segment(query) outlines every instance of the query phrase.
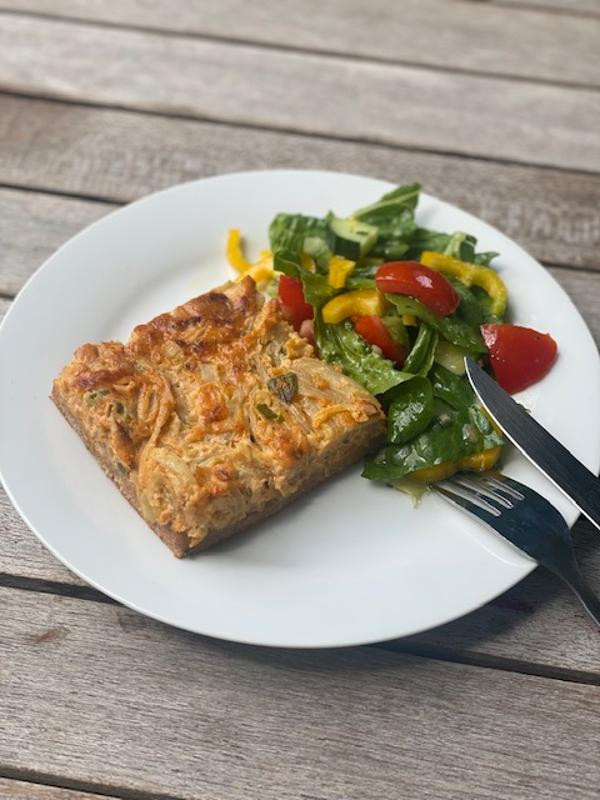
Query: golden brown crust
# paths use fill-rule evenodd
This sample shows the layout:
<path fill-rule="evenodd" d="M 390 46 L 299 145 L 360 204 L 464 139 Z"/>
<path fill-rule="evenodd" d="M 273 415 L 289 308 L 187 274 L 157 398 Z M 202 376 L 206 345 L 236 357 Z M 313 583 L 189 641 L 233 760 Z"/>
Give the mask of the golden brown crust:
<path fill-rule="evenodd" d="M 83 345 L 54 382 L 52 399 L 129 501 L 178 557 L 207 546 L 280 509 L 295 497 L 361 457 L 367 450 L 377 445 L 384 431 L 383 415 L 376 400 L 338 370 L 314 357 L 311 346 L 297 335 L 281 315 L 276 301 L 265 301 L 248 278 L 196 298 L 172 311 L 135 328 L 127 345 L 116 342 Z M 298 389 L 292 398 L 287 398 L 273 387 L 273 378 L 294 374 Z"/>

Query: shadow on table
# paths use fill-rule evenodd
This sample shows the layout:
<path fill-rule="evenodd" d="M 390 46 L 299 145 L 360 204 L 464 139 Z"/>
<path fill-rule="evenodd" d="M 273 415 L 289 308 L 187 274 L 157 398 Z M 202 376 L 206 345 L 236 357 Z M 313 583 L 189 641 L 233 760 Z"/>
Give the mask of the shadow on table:
<path fill-rule="evenodd" d="M 435 629 L 411 637 L 384 643 L 386 648 L 432 656 L 471 655 L 487 656 L 494 659 L 494 663 L 506 653 L 507 658 L 518 659 L 520 655 L 534 661 L 544 640 L 559 637 L 571 642 L 573 631 L 581 625 L 586 632 L 594 630 L 586 614 L 573 594 L 556 576 L 540 567 L 518 584 L 486 605 L 457 620 Z M 582 570 L 600 594 L 600 532 L 585 519 L 580 517 L 573 530 L 577 557 Z"/>
<path fill-rule="evenodd" d="M 485 606 L 453 622 L 421 634 L 364 648 L 344 648 L 332 650 L 291 650 L 241 645 L 206 639 L 207 646 L 254 663 L 263 663 L 284 668 L 330 671 L 389 668 L 389 662 L 376 656 L 383 649 L 410 655 L 423 656 L 478 664 L 518 668 L 518 662 L 559 667 L 554 658 L 557 649 L 556 638 L 569 643 L 580 630 L 585 635 L 593 631 L 584 612 L 577 601 L 555 576 L 542 569 L 537 569 L 520 583 Z M 579 520 L 574 530 L 578 560 L 591 582 L 600 590 L 600 533 L 586 520 Z M 397 668 L 401 670 L 404 663 L 414 669 L 413 659 L 398 659 Z M 359 649 L 364 656 L 357 659 Z M 373 658 L 368 657 L 367 652 L 372 651 Z"/>

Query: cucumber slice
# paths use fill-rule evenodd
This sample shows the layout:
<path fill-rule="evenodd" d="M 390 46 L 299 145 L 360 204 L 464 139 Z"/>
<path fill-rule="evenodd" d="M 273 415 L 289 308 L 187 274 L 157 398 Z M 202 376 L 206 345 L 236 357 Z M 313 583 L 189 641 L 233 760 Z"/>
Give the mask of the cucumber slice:
<path fill-rule="evenodd" d="M 338 218 L 332 215 L 328 218 L 329 224 L 329 245 L 334 253 L 354 261 L 367 254 L 372 248 L 377 240 L 378 232 L 377 227 L 352 218 Z"/>

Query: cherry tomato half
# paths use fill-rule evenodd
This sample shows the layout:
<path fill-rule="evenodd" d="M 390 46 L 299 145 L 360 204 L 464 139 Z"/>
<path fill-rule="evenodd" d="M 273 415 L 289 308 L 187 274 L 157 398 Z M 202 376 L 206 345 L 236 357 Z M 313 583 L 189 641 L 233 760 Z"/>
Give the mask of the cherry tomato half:
<path fill-rule="evenodd" d="M 490 361 L 496 380 L 507 392 L 512 394 L 523 390 L 540 380 L 549 372 L 557 357 L 557 344 L 549 334 L 543 334 L 529 328 L 505 323 L 481 325 L 481 332 L 490 355 Z"/>
<path fill-rule="evenodd" d="M 284 274 L 280 276 L 278 290 L 278 295 L 283 314 L 296 330 L 299 330 L 302 323 L 305 320 L 313 318 L 313 309 L 311 305 L 307 303 L 304 296 L 302 284 L 299 279 Z"/>
<path fill-rule="evenodd" d="M 355 330 L 370 344 L 379 347 L 385 357 L 401 365 L 404 363 L 407 354 L 406 349 L 394 342 L 385 324 L 379 316 L 360 316 L 355 319 Z"/>
<path fill-rule="evenodd" d="M 447 316 L 455 311 L 459 303 L 459 298 L 453 287 L 444 276 L 432 269 L 415 261 L 395 261 L 382 264 L 378 269 L 375 280 L 377 287 L 381 292 L 406 295 L 421 301 L 426 307 L 439 316 Z"/>

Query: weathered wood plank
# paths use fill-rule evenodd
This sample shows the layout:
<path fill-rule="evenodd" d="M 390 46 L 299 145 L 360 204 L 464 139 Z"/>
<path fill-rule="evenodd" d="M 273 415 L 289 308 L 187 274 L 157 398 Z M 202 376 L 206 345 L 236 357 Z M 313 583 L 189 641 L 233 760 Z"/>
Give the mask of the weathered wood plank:
<path fill-rule="evenodd" d="M 0 257 L 0 293 L 15 294 L 34 270 L 65 241 L 86 226 L 111 210 L 113 206 L 106 204 L 61 197 L 34 192 L 0 189 L 0 239 L 2 246 Z"/>
<path fill-rule="evenodd" d="M 419 179 L 428 191 L 472 211 L 515 238 L 541 260 L 594 268 L 600 268 L 600 176 L 473 160 L 285 134 L 232 128 L 225 126 L 0 96 L 0 183 L 127 201 L 170 184 L 224 172 L 271 167 L 320 168 L 362 173 L 399 182 Z M 51 200 L 0 191 L 0 235 L 8 250 L 0 251 L 0 271 L 4 276 L 0 291 L 14 291 L 17 283 L 81 225 L 103 212 L 101 207 L 88 206 L 79 208 L 69 199 L 57 205 L 54 219 Z M 29 247 L 28 237 L 18 236 L 21 208 L 37 221 L 26 229 L 36 244 L 35 252 L 19 255 L 16 250 Z"/>
<path fill-rule="evenodd" d="M 386 647 L 461 661 L 486 664 L 540 674 L 562 674 L 590 682 L 600 682 L 600 662 L 597 645 L 597 634 L 571 594 L 553 575 L 538 570 L 493 602 L 454 622 L 411 638 L 388 643 Z M 46 551 L 13 510 L 4 492 L 0 488 L 0 574 L 63 584 L 67 587 L 82 587 L 83 582 Z M 600 573 L 600 538 L 587 522 L 579 521 L 573 531 L 580 563 L 594 586 Z M 60 586 L 46 588 L 60 592 Z"/>
<path fill-rule="evenodd" d="M 596 91 L 461 74 L 264 49 L 260 47 L 153 34 L 7 14 L 0 17 L 0 88 L 10 91 L 221 120 L 232 123 L 298 131 L 436 150 L 597 171 L 600 160 L 600 100 Z"/>
<path fill-rule="evenodd" d="M 84 585 L 81 581 L 48 552 L 27 527 L 9 500 L 2 486 L 0 484 L 0 574 L 6 574 L 76 585 Z M 10 305 L 10 301 L 0 297 L 0 322 Z"/>
<path fill-rule="evenodd" d="M 401 4 L 391 4 L 386 0 L 375 0 L 367 5 L 359 0 L 341 0 L 325 3 L 313 0 L 299 4 L 293 0 L 265 0 L 249 3 L 238 0 L 225 0 L 211 4 L 197 0 L 174 4 L 150 3 L 141 0 L 13 0 L 6 4 L 13 10 L 118 25 L 135 26 L 163 31 L 219 37 L 286 48 L 299 48 L 354 57 L 381 59 L 404 63 L 564 82 L 571 81 L 596 86 L 600 84 L 600 57 L 597 32 L 587 20 L 576 16 L 562 18 L 559 25 L 554 16 L 523 8 L 514 13 L 482 2 L 474 8 L 472 2 L 439 0 L 406 0 Z M 443 37 L 432 34 L 443 29 Z M 318 17 L 319 25 L 310 24 Z M 586 56 L 574 57 L 575 52 Z"/>
<path fill-rule="evenodd" d="M 528 671 L 536 674 L 567 675 L 600 684 L 600 654 L 598 646 L 598 632 L 571 592 L 554 576 L 539 568 L 518 585 L 492 602 L 459 620 L 416 636 L 388 643 L 384 645 L 393 649 L 450 658 L 461 661 Z M 588 522 L 580 518 L 573 531 L 579 563 L 590 582 L 600 593 L 600 537 L 597 530 Z"/>
<path fill-rule="evenodd" d="M 111 795 L 90 793 L 50 786 L 42 785 L 25 781 L 0 778 L 0 797 L 4 800 L 118 800 Z"/>
<path fill-rule="evenodd" d="M 164 627 L 119 607 L 13 590 L 0 590 L 4 619 L 0 634 L 3 686 L 1 698 L 0 763 L 13 770 L 34 763 L 38 771 L 148 795 L 156 791 L 191 799 L 248 798 L 372 798 L 473 797 L 496 800 L 501 782 L 503 798 L 589 800 L 596 797 L 600 773 L 596 727 L 600 706 L 600 690 L 596 687 L 402 656 L 371 648 L 332 652 L 285 652 L 227 645 Z"/>
<path fill-rule="evenodd" d="M 35 536 L 27 527 L 13 507 L 3 488 L 0 485 L 0 575 L 6 574 L 23 578 L 32 578 L 49 582 L 58 582 L 71 585 L 82 586 L 83 582 L 72 573 L 47 551 Z"/>
<path fill-rule="evenodd" d="M 589 681 L 600 676 L 600 662 L 595 644 L 595 634 L 576 602 L 554 577 L 538 571 L 494 602 L 454 623 L 410 640 L 400 642 L 398 646 L 424 652 L 434 652 L 441 656 L 462 660 L 508 665 L 535 672 L 571 671 Z M 13 509 L 4 493 L 0 491 L 0 573 L 79 586 L 83 583 L 50 555 L 29 531 Z M 600 340 L 600 314 L 598 303 L 600 292 L 600 275 L 567 270 L 552 269 L 552 273 L 565 287 L 582 311 L 596 338 Z M 581 561 L 593 582 L 600 573 L 600 537 L 586 522 L 580 522 L 575 530 Z M 0 306 L 0 311 L 9 305 L 5 300 Z"/>
<path fill-rule="evenodd" d="M 568 669 L 584 674 L 598 674 L 598 666 L 589 640 L 590 632 L 577 607 L 556 581 L 542 574 L 531 578 L 494 604 L 446 628 L 426 635 L 410 645 L 424 649 L 432 648 L 452 657 L 480 660 L 494 659 L 532 663 L 531 669 Z M 48 554 L 23 524 L 3 493 L 0 497 L 0 572 L 31 578 L 80 585 L 80 581 Z M 0 193 L 0 198 L 17 194 L 22 202 L 36 202 L 32 210 L 26 203 L 22 208 L 25 214 L 38 213 L 39 219 L 49 219 L 48 232 L 55 232 L 60 239 L 73 232 L 53 223 L 60 217 L 67 221 L 67 226 L 85 221 L 87 214 L 101 213 L 106 206 L 72 199 L 45 197 L 33 193 L 7 191 Z M 563 269 L 552 269 L 553 273 L 571 295 L 585 316 L 596 338 L 600 340 L 600 314 L 598 303 L 600 292 L 600 275 Z M 31 236 L 18 236 L 12 255 L 11 262 L 25 264 L 34 252 L 36 259 L 39 255 L 36 244 L 33 252 L 27 248 L 36 240 L 34 230 Z M 585 538 L 585 557 L 593 571 L 600 572 L 600 553 L 593 552 L 594 537 L 584 531 L 578 535 Z M 19 288 L 20 274 L 8 273 L 15 289 Z M 557 641 L 569 641 L 568 651 L 562 652 Z M 36 212 L 38 200 L 47 203 L 43 212 Z M 20 216 L 14 215 L 14 230 L 19 230 Z M 0 301 L 0 315 L 8 306 L 8 301 Z M 53 203 L 56 203 L 57 216 L 53 217 Z"/>

